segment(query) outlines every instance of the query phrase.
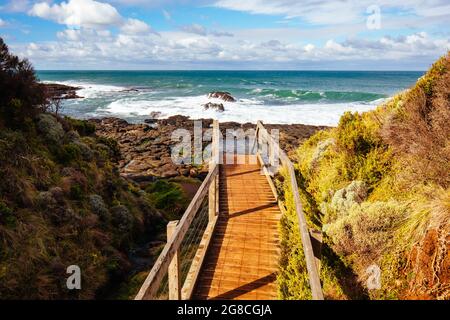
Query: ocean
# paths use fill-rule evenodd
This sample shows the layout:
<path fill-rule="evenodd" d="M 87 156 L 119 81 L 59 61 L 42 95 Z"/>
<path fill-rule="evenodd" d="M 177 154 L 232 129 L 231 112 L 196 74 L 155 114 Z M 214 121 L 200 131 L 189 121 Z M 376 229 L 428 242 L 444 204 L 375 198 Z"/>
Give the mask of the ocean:
<path fill-rule="evenodd" d="M 137 123 L 149 118 L 151 113 L 158 113 L 160 119 L 175 115 L 186 115 L 194 119 L 201 118 L 214 118 L 221 121 L 254 122 L 261 120 L 266 123 L 289 124 L 296 123 L 334 126 L 345 111 L 366 111 L 372 109 L 396 93 L 412 86 L 423 74 L 422 72 L 362 71 L 37 71 L 40 81 L 66 84 L 80 87 L 78 94 L 82 99 L 68 100 L 63 102 L 63 113 L 78 118 L 111 117 L 120 117 L 130 122 Z M 214 91 L 228 91 L 238 102 L 225 102 L 214 99 L 208 99 L 208 93 Z M 205 110 L 202 105 L 210 101 L 223 103 L 225 111 Z"/>

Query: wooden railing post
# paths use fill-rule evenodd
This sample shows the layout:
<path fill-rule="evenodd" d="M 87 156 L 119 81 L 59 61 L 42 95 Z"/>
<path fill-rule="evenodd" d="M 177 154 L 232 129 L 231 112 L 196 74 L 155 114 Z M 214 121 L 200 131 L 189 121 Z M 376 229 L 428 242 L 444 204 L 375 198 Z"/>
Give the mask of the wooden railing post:
<path fill-rule="evenodd" d="M 211 150 L 211 157 L 209 165 L 209 171 L 214 170 L 215 165 L 218 165 L 219 161 L 219 139 L 220 141 L 219 132 L 219 124 L 217 120 L 213 120 L 213 125 L 212 123 L 213 128 Z M 218 180 L 219 178 L 217 174 L 214 181 L 210 184 L 209 191 L 209 197 L 208 201 L 209 211 L 209 222 L 214 221 L 215 218 L 218 212 Z"/>
<path fill-rule="evenodd" d="M 181 287 L 180 266 L 179 255 L 177 250 L 170 263 L 168 270 L 169 295 L 169 300 L 181 300 Z M 167 226 L 167 241 L 169 242 L 174 234 L 179 221 L 170 221 Z"/>
<path fill-rule="evenodd" d="M 275 165 L 276 160 L 280 161 L 282 165 L 286 167 L 292 190 L 295 209 L 297 216 L 302 245 L 305 257 L 305 259 L 312 296 L 313 300 L 324 300 L 320 280 L 320 275 L 319 270 L 320 264 L 314 255 L 311 238 L 305 215 L 304 214 L 295 173 L 294 166 L 286 154 L 280 148 L 277 141 L 275 142 L 273 138 L 264 127 L 262 122 L 258 120 L 257 127 L 259 128 L 258 135 L 268 143 L 268 158 L 269 165 Z M 279 157 L 279 159 L 275 159 L 275 157 Z"/>
<path fill-rule="evenodd" d="M 146 278 L 135 298 L 135 300 L 153 299 L 158 298 L 158 291 L 165 276 L 168 275 L 170 266 L 172 261 L 179 261 L 173 258 L 178 255 L 181 245 L 194 219 L 202 206 L 204 200 L 208 193 L 210 184 L 215 182 L 214 180 L 218 173 L 218 167 L 216 164 L 203 182 L 174 230 L 171 230 L 172 234 Z M 210 236 L 204 245 L 205 248 L 209 244 Z M 203 258 L 202 258 L 196 262 L 201 264 Z M 214 224 L 212 224 L 208 230 L 213 229 Z M 175 272 L 169 272 L 172 274 L 178 274 Z M 177 281 L 171 281 L 176 285 Z M 195 280 L 190 282 L 191 283 L 195 284 Z M 177 292 L 177 290 L 172 290 L 172 292 Z"/>

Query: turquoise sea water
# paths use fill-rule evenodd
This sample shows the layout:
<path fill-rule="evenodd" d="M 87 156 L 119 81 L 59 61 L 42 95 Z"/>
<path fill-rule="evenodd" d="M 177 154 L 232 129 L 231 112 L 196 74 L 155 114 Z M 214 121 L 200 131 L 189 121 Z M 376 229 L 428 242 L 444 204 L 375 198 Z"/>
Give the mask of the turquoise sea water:
<path fill-rule="evenodd" d="M 270 123 L 297 123 L 327 125 L 335 125 L 343 111 L 363 111 L 370 110 L 390 96 L 413 85 L 423 73 L 417 72 L 314 71 L 39 71 L 38 75 L 41 81 L 75 85 L 81 88 L 78 93 L 83 99 L 65 101 L 63 113 L 80 118 L 115 116 L 134 122 L 140 122 L 158 112 L 160 118 L 181 114 L 196 118 L 216 118 L 222 121 L 253 122 L 260 120 Z M 238 100 L 234 103 L 227 103 L 206 97 L 210 91 L 228 91 Z M 204 111 L 202 105 L 210 101 L 223 103 L 226 111 L 222 113 L 211 110 Z"/>

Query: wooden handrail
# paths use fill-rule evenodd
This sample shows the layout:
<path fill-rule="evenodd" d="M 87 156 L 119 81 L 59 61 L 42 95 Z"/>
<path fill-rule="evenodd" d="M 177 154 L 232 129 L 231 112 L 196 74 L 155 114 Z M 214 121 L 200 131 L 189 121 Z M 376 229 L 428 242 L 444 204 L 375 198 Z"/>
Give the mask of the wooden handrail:
<path fill-rule="evenodd" d="M 284 151 L 279 146 L 279 145 L 268 132 L 261 121 L 258 121 L 256 131 L 256 139 L 259 149 L 259 138 L 265 139 L 268 143 L 269 150 L 269 155 L 278 155 L 282 165 L 286 167 L 288 174 L 294 199 L 295 208 L 297 215 L 300 233 L 307 268 L 312 297 L 315 300 L 324 300 L 323 296 L 318 269 L 316 264 L 308 226 L 304 213 L 302 204 L 300 199 L 298 186 L 294 168 L 292 163 Z M 271 156 L 269 161 L 273 160 Z"/>
<path fill-rule="evenodd" d="M 209 173 L 201 185 L 182 217 L 180 221 L 176 224 L 176 228 L 171 230 L 167 243 L 152 268 L 135 298 L 135 300 L 152 299 L 156 296 L 162 281 L 167 272 L 172 261 L 177 255 L 177 253 L 187 232 L 198 212 L 207 194 L 209 194 L 209 223 L 205 231 L 198 249 L 193 261 L 184 285 L 180 284 L 182 291 L 181 298 L 189 299 L 196 281 L 205 253 L 210 241 L 217 219 L 219 197 L 218 186 L 219 164 L 219 149 L 220 134 L 218 121 L 213 121 L 213 133 L 211 151 L 211 157 L 209 165 Z M 179 292 L 173 296 L 181 297 Z"/>
<path fill-rule="evenodd" d="M 186 210 L 183 216 L 178 224 L 172 238 L 168 242 L 161 253 L 147 277 L 134 300 L 151 299 L 155 297 L 161 282 L 168 270 L 169 265 L 171 261 L 180 247 L 184 237 L 203 202 L 204 199 L 208 193 L 210 185 L 215 182 L 215 179 L 218 173 L 218 165 L 215 165 L 213 169 L 209 173 Z"/>

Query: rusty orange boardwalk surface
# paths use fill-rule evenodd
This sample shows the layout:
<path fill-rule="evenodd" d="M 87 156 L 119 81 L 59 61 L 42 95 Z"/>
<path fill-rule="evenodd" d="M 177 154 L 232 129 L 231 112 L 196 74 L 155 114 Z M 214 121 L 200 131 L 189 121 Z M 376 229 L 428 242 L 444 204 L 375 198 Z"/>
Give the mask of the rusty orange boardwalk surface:
<path fill-rule="evenodd" d="M 198 280 L 194 294 L 194 299 L 277 299 L 276 277 L 280 250 L 279 245 L 278 224 L 281 214 L 275 198 L 266 177 L 260 173 L 260 166 L 256 164 L 244 164 L 222 165 L 220 171 L 220 210 L 219 219 Z"/>

